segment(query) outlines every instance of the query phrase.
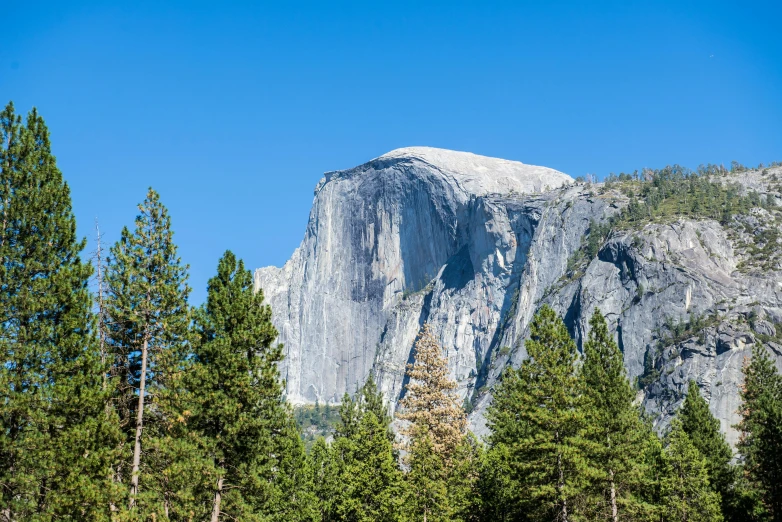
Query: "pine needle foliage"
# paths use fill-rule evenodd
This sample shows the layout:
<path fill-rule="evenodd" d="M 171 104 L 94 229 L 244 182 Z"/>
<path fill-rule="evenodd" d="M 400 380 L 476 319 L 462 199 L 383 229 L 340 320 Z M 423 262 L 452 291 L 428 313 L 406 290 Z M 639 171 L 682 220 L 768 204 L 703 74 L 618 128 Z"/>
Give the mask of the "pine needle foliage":
<path fill-rule="evenodd" d="M 499 460 L 511 477 L 506 481 L 513 491 L 501 493 L 502 497 L 516 505 L 514 511 L 525 513 L 533 520 L 554 520 L 564 522 L 575 519 L 591 474 L 586 456 L 584 433 L 585 419 L 580 404 L 580 388 L 576 346 L 562 321 L 550 307 L 544 305 L 535 316 L 530 326 L 530 336 L 525 345 L 529 358 L 518 370 L 507 369 L 501 382 L 495 391 L 494 402 L 487 412 L 488 423 L 492 432 L 489 438 L 491 459 Z"/>
<path fill-rule="evenodd" d="M 782 521 L 782 378 L 766 348 L 757 344 L 753 347 L 751 361 L 744 367 L 745 381 L 741 394 L 742 400 L 741 421 L 737 427 L 741 433 L 738 448 L 744 459 L 744 467 L 750 487 L 757 491 L 764 513 L 760 519 L 776 522 Z"/>
<path fill-rule="evenodd" d="M 77 238 L 69 187 L 64 181 L 53 156 L 48 128 L 34 108 L 23 123 L 11 103 L 0 114 L 0 304 L 0 518 L 8 520 L 108 520 L 114 490 L 111 480 L 111 464 L 118 435 L 113 417 L 106 410 L 107 397 L 102 387 L 105 371 L 95 337 L 88 282 L 93 269 L 78 256 L 86 242 Z"/>
<path fill-rule="evenodd" d="M 456 448 L 461 442 L 464 436 L 466 427 L 466 415 L 455 394 L 456 384 L 450 377 L 447 359 L 429 324 L 425 324 L 415 345 L 414 363 L 407 366 L 408 382 L 404 396 L 399 404 L 400 410 L 396 417 L 409 423 L 401 429 L 402 434 L 413 440 L 420 438 L 427 434 L 432 449 L 444 463 L 448 463 Z"/>
<path fill-rule="evenodd" d="M 723 519 L 720 508 L 720 495 L 712 489 L 709 483 L 707 461 L 694 446 L 678 419 L 674 419 L 669 433 L 666 438 L 666 446 L 664 452 L 665 473 L 661 477 L 660 487 L 662 495 L 663 512 L 666 520 L 673 522 L 721 522 Z"/>
<path fill-rule="evenodd" d="M 280 444 L 290 433 L 290 412 L 285 403 L 277 365 L 283 360 L 282 345 L 273 343 L 278 334 L 271 322 L 271 308 L 265 304 L 262 291 L 254 293 L 251 272 L 228 250 L 219 261 L 216 276 L 209 280 L 207 302 L 196 314 L 196 341 L 192 356 L 192 365 L 185 378 L 185 387 L 189 391 L 192 410 L 187 426 L 197 432 L 204 446 L 210 477 L 208 500 L 210 520 L 253 520 L 276 510 L 253 499 L 265 499 L 286 502 L 285 496 L 295 492 L 279 490 L 283 485 L 272 480 L 284 467 L 281 457 L 286 444 L 296 454 L 300 449 L 290 441 Z"/>
<path fill-rule="evenodd" d="M 464 486 L 471 487 L 470 466 L 478 464 L 472 462 L 472 455 L 465 445 L 466 415 L 455 393 L 457 385 L 450 377 L 447 359 L 429 324 L 422 328 L 415 346 L 414 363 L 407 366 L 408 382 L 405 395 L 400 402 L 397 418 L 407 423 L 399 430 L 407 440 L 403 447 L 407 454 L 404 461 L 409 469 L 405 477 L 406 486 L 405 505 L 407 517 L 413 520 L 437 521 L 442 520 L 459 520 L 457 511 L 464 511 Z"/>
<path fill-rule="evenodd" d="M 733 453 L 720 429 L 719 421 L 711 414 L 708 404 L 701 395 L 696 382 L 691 380 L 688 385 L 688 391 L 684 402 L 677 416 L 681 422 L 682 428 L 689 438 L 693 445 L 706 460 L 710 484 L 713 490 L 720 494 L 723 514 L 727 520 L 745 520 L 743 513 L 733 513 L 735 502 L 733 495 L 736 472 L 731 464 Z"/>
<path fill-rule="evenodd" d="M 622 354 L 613 338 L 609 333 L 605 318 L 596 308 L 590 320 L 590 330 L 584 345 L 584 359 L 581 375 L 583 402 L 586 417 L 590 464 L 593 474 L 595 499 L 589 503 L 595 511 L 592 515 L 595 520 L 609 520 L 615 522 L 628 519 L 631 514 L 638 513 L 641 509 L 637 495 L 640 488 L 643 470 L 642 459 L 644 443 L 644 434 L 638 408 L 633 404 L 635 393 L 626 375 Z"/>
<path fill-rule="evenodd" d="M 116 466 L 116 478 L 128 487 L 128 509 L 142 516 L 168 517 L 177 501 L 192 496 L 171 481 L 179 458 L 168 452 L 185 453 L 192 451 L 181 446 L 188 443 L 181 439 L 174 440 L 173 424 L 184 422 L 178 407 L 181 380 L 186 364 L 191 315 L 187 300 L 190 289 L 187 284 L 187 268 L 178 257 L 169 214 L 155 191 L 150 188 L 144 201 L 140 205 L 133 232 L 123 227 L 120 239 L 111 249 L 106 275 L 107 293 L 106 305 L 108 350 L 112 353 L 115 399 L 125 437 L 123 448 L 126 458 Z"/>

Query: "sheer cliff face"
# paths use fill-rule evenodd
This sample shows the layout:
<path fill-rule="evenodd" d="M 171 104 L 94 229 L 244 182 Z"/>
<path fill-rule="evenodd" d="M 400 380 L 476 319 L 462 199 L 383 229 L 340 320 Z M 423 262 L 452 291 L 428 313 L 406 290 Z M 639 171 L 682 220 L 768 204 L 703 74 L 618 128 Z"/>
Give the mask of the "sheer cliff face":
<path fill-rule="evenodd" d="M 290 402 L 339 402 L 344 393 L 353 393 L 372 370 L 393 408 L 404 388 L 404 372 L 419 328 L 430 321 L 444 346 L 461 394 L 477 406 L 470 419 L 475 432 L 484 433 L 483 414 L 491 399 L 490 390 L 505 364 L 518 365 L 524 358 L 523 340 L 530 319 L 543 301 L 560 311 L 577 340 L 583 338 L 592 309 L 599 307 L 615 329 L 630 377 L 645 375 L 647 384 L 638 395 L 663 424 L 680 402 L 689 379 L 696 379 L 732 441 L 743 359 L 760 336 L 782 357 L 782 347 L 771 340 L 782 324 L 782 285 L 777 273 L 747 275 L 736 269 L 742 258 L 724 230 L 715 222 L 682 220 L 612 237 L 578 278 L 565 280 L 568 259 L 578 249 L 591 221 L 617 213 L 623 204 L 621 193 L 596 195 L 595 187 L 573 183 L 571 178 L 554 170 L 464 153 L 427 148 L 398 149 L 354 169 L 329 173 L 319 182 L 304 239 L 285 266 L 257 269 L 254 284 L 264 292 L 287 355 L 282 369 Z M 660 351 L 657 337 L 663 322 L 716 313 L 721 312 L 697 337 L 665 348 L 651 377 L 648 359 L 654 350 Z M 743 176 L 763 192 L 767 187 L 763 177 Z M 759 325 L 772 335 L 751 331 Z"/>

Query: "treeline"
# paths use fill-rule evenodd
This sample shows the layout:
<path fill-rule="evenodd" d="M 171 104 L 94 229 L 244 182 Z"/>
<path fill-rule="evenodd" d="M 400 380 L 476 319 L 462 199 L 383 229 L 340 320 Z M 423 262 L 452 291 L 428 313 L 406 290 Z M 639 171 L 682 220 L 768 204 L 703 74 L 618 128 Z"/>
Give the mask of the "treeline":
<path fill-rule="evenodd" d="M 34 110 L 23 122 L 10 104 L 0 115 L 0 354 L 0 520 L 5 522 L 70 520 L 155 521 L 620 521 L 782 521 L 782 378 L 762 345 L 756 345 L 745 371 L 739 456 L 735 457 L 694 383 L 664 438 L 660 438 L 640 410 L 624 369 L 622 356 L 601 314 L 596 311 L 581 355 L 561 319 L 547 306 L 536 313 L 526 347 L 529 358 L 519 368 L 506 370 L 486 413 L 488 433 L 483 443 L 471 435 L 442 348 L 426 325 L 417 340 L 404 394 L 396 414 L 398 431 L 372 378 L 352 397 L 344 396 L 333 438 L 317 439 L 307 454 L 277 368 L 284 355 L 261 292 L 253 293 L 251 273 L 229 251 L 220 259 L 204 305 L 193 309 L 188 303 L 187 267 L 178 257 L 168 212 L 152 189 L 141 204 L 133 227 L 124 229 L 106 257 L 100 248 L 94 265 L 80 257 L 86 242 L 78 239 L 68 186 L 57 168 L 44 122 Z M 97 277 L 97 292 L 89 291 L 92 277 Z"/>
<path fill-rule="evenodd" d="M 123 228 L 119 241 L 97 259 L 98 292 L 89 291 L 94 266 L 80 257 L 86 242 L 77 238 L 69 189 L 57 167 L 46 126 L 34 109 L 23 122 L 10 103 L 0 114 L 0 357 L 0 520 L 8 522 L 68 520 L 183 520 L 276 520 L 283 521 L 316 520 L 317 506 L 304 449 L 291 411 L 285 400 L 277 365 L 282 359 L 282 347 L 274 342 L 277 335 L 261 293 L 253 293 L 251 273 L 229 251 L 220 259 L 215 276 L 209 281 L 207 303 L 195 309 L 188 305 L 187 267 L 178 257 L 168 212 L 151 188 L 131 229 Z"/>
<path fill-rule="evenodd" d="M 586 240 L 568 261 L 568 272 L 571 277 L 576 277 L 588 262 L 592 260 L 614 231 L 640 229 L 646 224 L 684 217 L 699 219 L 713 219 L 724 225 L 730 225 L 735 216 L 748 214 L 752 208 L 778 209 L 775 197 L 771 194 L 762 195 L 755 191 L 744 191 L 739 184 L 725 179 L 729 173 L 735 174 L 749 169 L 734 161 L 731 170 L 713 164 L 703 165 L 694 170 L 678 165 L 667 166 L 661 169 L 646 169 L 632 173 L 610 174 L 599 189 L 603 193 L 616 189 L 629 199 L 621 211 L 602 222 L 591 221 Z M 767 248 L 776 248 L 778 232 L 773 227 L 766 233 L 773 237 L 755 239 Z M 770 252 L 765 252 L 765 257 L 770 257 Z M 762 164 L 757 168 L 764 168 Z"/>
<path fill-rule="evenodd" d="M 342 421 L 332 444 L 319 439 L 310 457 L 323 521 L 366 520 L 403 521 L 641 521 L 658 522 L 779 521 L 782 517 L 782 378 L 764 347 L 756 346 L 745 370 L 739 455 L 734 455 L 694 381 L 690 383 L 684 403 L 661 439 L 636 402 L 636 393 L 625 374 L 623 358 L 600 312 L 595 310 L 581 356 L 561 319 L 546 305 L 535 315 L 525 347 L 529 356 L 519 369 L 506 369 L 487 414 L 489 432 L 484 446 L 464 429 L 464 414 L 452 392 L 456 384 L 448 378 L 447 362 L 430 331 L 425 329 L 416 346 L 415 363 L 407 369 L 410 381 L 398 415 L 405 437 L 400 459 L 392 445 L 391 423 L 372 378 L 354 400 L 346 397 L 340 412 Z"/>

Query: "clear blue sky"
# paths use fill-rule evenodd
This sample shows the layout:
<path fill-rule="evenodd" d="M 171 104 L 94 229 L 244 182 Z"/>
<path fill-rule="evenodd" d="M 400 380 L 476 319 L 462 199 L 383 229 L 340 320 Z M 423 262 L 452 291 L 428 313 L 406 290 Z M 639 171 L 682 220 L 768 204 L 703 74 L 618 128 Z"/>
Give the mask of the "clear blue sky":
<path fill-rule="evenodd" d="M 219 256 L 229 247 L 253 267 L 283 263 L 302 239 L 315 185 L 324 171 L 351 167 L 401 146 L 425 145 L 462 150 L 553 167 L 574 176 L 680 163 L 688 166 L 734 159 L 749 164 L 782 159 L 782 2 L 551 2 L 245 2 L 56 2 L 3 0 L 0 45 L 0 99 L 14 101 L 21 112 L 37 106 L 49 125 L 58 162 L 72 188 L 80 231 L 91 238 L 95 216 L 111 241 L 132 219 L 148 185 L 156 188 L 171 211 L 181 256 L 190 264 L 194 303 L 201 302 Z"/>

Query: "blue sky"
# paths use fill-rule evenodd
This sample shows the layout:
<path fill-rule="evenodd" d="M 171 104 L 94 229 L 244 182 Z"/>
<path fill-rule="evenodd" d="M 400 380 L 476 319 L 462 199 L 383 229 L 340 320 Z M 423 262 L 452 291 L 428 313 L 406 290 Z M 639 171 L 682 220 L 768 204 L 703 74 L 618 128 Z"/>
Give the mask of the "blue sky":
<path fill-rule="evenodd" d="M 21 112 L 37 106 L 50 127 L 60 167 L 71 185 L 81 233 L 90 237 L 96 216 L 110 241 L 132 220 L 148 185 L 156 188 L 171 211 L 182 258 L 190 264 L 194 303 L 201 302 L 219 256 L 229 247 L 253 267 L 284 263 L 302 238 L 312 199 L 312 190 L 324 171 L 351 167 L 400 146 L 425 145 L 455 149 L 553 167 L 575 176 L 678 163 L 693 167 L 701 163 L 739 161 L 750 164 L 782 159 L 782 39 L 779 35 L 782 2 L 395 2 L 57 2 L 4 0 L 0 46 L 0 100 L 13 100 Z"/>

